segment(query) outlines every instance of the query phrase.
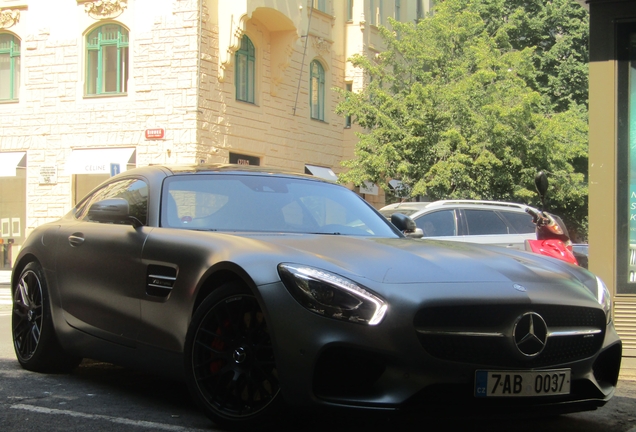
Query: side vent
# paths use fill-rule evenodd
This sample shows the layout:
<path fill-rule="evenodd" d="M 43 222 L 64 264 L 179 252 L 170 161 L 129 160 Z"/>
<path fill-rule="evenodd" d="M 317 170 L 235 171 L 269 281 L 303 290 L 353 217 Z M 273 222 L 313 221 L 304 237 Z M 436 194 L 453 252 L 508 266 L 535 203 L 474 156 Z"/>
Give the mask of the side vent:
<path fill-rule="evenodd" d="M 177 269 L 175 268 L 159 265 L 149 265 L 148 268 L 146 293 L 151 296 L 158 297 L 168 297 L 172 289 L 173 289 L 177 274 Z"/>

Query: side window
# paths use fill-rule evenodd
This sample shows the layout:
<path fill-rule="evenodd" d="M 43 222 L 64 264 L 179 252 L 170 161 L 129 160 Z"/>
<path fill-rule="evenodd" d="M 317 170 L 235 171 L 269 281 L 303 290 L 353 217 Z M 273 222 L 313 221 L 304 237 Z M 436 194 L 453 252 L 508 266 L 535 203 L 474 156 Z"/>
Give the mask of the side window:
<path fill-rule="evenodd" d="M 241 41 L 241 45 L 235 55 L 236 65 L 235 83 L 236 81 L 236 99 L 244 102 L 255 103 L 255 48 L 248 36 L 244 35 Z"/>
<path fill-rule="evenodd" d="M 147 223 L 148 195 L 148 186 L 144 181 L 136 180 L 125 190 L 118 196 L 127 200 L 129 204 L 130 214 L 146 225 Z"/>
<path fill-rule="evenodd" d="M 325 109 L 325 74 L 323 66 L 316 59 L 310 63 L 310 100 L 311 118 L 324 121 L 325 117 L 324 113 Z"/>
<path fill-rule="evenodd" d="M 76 213 L 76 218 L 85 221 L 91 221 L 88 216 L 88 211 L 91 205 L 102 200 L 112 198 L 122 198 L 128 201 L 130 214 L 140 220 L 144 225 L 147 224 L 148 192 L 148 186 L 144 181 L 135 179 L 129 179 L 112 183 L 98 190 L 81 203 Z"/>
<path fill-rule="evenodd" d="M 535 226 L 532 220 L 532 216 L 526 213 L 516 212 L 505 212 L 499 212 L 513 228 L 517 233 L 535 233 Z"/>
<path fill-rule="evenodd" d="M 493 211 L 489 210 L 464 210 L 468 227 L 468 235 L 482 235 L 505 234 L 509 234 L 506 223 Z"/>
<path fill-rule="evenodd" d="M 11 34 L 0 34 L 0 101 L 17 101 L 19 97 L 20 77 L 20 41 Z"/>
<path fill-rule="evenodd" d="M 456 236 L 456 230 L 455 215 L 454 210 L 442 210 L 423 215 L 415 220 L 417 226 L 423 230 L 425 237 L 450 236 Z"/>
<path fill-rule="evenodd" d="M 86 59 L 86 95 L 126 94 L 127 90 L 128 72 L 129 35 L 127 30 L 117 24 L 106 24 L 95 29 L 87 36 L 86 43 L 87 54 Z"/>

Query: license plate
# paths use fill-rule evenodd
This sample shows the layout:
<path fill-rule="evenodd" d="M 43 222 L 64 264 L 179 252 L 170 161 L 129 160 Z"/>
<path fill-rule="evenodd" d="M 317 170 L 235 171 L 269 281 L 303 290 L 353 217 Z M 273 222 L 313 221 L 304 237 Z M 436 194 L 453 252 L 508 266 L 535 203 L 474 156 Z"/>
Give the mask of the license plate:
<path fill-rule="evenodd" d="M 529 397 L 559 395 L 570 394 L 570 377 L 571 373 L 570 369 L 559 369 L 557 370 L 527 371 L 495 371 L 477 370 L 475 376 L 475 397 Z"/>

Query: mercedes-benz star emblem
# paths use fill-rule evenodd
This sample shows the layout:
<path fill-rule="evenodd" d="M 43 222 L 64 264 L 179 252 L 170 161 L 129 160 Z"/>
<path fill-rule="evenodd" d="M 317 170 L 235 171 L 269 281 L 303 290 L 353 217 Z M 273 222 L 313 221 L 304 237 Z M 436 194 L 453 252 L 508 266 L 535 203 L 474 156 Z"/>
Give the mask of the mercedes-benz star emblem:
<path fill-rule="evenodd" d="M 515 322 L 513 330 L 513 336 L 515 344 L 520 353 L 527 357 L 535 357 L 543 351 L 547 342 L 548 334 L 548 330 L 547 325 L 544 320 L 539 314 L 533 312 L 529 312 L 520 316 Z"/>
<path fill-rule="evenodd" d="M 233 359 L 237 365 L 244 362 L 246 358 L 246 353 L 244 349 L 245 348 L 240 347 L 236 349 L 235 349 L 233 353 Z"/>

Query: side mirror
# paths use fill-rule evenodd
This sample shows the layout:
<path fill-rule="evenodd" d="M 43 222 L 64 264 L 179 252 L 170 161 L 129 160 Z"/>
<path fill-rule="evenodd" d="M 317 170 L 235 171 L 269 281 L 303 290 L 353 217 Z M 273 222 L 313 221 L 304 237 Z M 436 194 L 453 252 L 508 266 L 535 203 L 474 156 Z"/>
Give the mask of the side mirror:
<path fill-rule="evenodd" d="M 414 228 L 416 229 L 412 232 L 404 232 L 405 236 L 411 238 L 422 238 L 424 237 L 424 233 L 422 229 L 420 228 Z"/>
<path fill-rule="evenodd" d="M 535 181 L 535 186 L 539 194 L 543 207 L 545 207 L 545 199 L 548 188 L 548 180 L 547 176 L 544 171 L 539 171 L 535 176 L 534 183 Z"/>
<path fill-rule="evenodd" d="M 91 205 L 88 212 L 88 216 L 90 220 L 105 223 L 131 224 L 136 228 L 143 225 L 138 219 L 130 215 L 129 202 L 122 198 L 112 198 L 99 201 Z"/>
<path fill-rule="evenodd" d="M 423 238 L 423 231 L 417 227 L 414 221 L 410 217 L 405 215 L 401 213 L 393 213 L 391 216 L 391 223 L 397 227 L 405 236 L 413 238 Z"/>

